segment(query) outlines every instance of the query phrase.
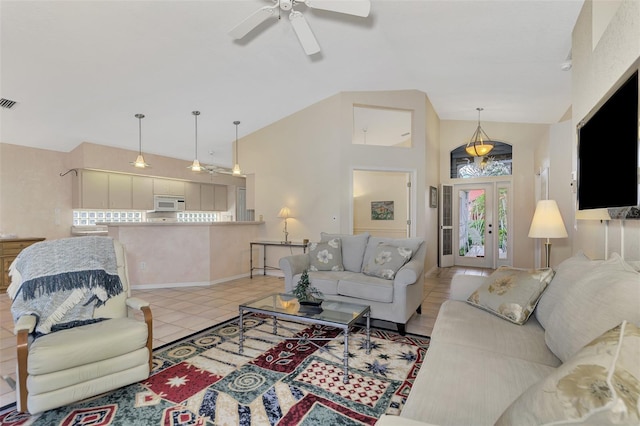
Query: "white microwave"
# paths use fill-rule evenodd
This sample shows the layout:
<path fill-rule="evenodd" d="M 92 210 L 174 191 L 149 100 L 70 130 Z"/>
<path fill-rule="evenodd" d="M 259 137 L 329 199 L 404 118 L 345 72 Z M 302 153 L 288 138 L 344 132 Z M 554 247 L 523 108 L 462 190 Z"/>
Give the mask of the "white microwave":
<path fill-rule="evenodd" d="M 185 210 L 185 198 L 181 196 L 155 195 L 154 198 L 154 212 L 176 212 Z"/>

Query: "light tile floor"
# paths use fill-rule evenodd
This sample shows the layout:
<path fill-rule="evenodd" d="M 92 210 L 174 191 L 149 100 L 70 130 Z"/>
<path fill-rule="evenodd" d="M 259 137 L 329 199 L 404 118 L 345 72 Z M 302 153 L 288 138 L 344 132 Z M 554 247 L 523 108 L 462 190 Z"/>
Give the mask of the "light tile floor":
<path fill-rule="evenodd" d="M 167 289 L 133 290 L 133 295 L 150 302 L 153 316 L 154 348 L 173 341 L 238 315 L 238 304 L 243 302 L 284 289 L 283 279 L 278 277 L 257 275 L 253 279 L 243 278 L 207 287 L 188 287 Z M 449 298 L 451 278 L 457 274 L 489 275 L 493 270 L 463 267 L 437 268 L 425 278 L 425 298 L 422 304 L 422 315 L 414 314 L 407 325 L 407 332 L 430 336 L 440 305 Z M 15 380 L 16 341 L 13 331 L 13 321 L 10 310 L 10 300 L 6 294 L 0 294 L 0 375 L 10 377 Z M 15 393 L 4 380 L 0 380 L 0 408 L 15 401 Z M 381 326 L 393 327 L 388 322 Z"/>

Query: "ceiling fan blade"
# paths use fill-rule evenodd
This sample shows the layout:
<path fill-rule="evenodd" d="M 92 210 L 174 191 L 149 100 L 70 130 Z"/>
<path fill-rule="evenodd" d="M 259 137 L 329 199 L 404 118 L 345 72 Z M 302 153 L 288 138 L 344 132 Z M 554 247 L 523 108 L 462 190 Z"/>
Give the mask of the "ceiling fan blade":
<path fill-rule="evenodd" d="M 289 16 L 290 21 L 297 36 L 304 50 L 307 55 L 312 55 L 320 51 L 320 47 L 311 29 L 302 13 L 293 10 Z"/>
<path fill-rule="evenodd" d="M 266 6 L 259 9 L 250 15 L 228 32 L 235 39 L 241 39 L 252 30 L 271 17 L 277 18 L 277 5 L 273 6 Z"/>
<path fill-rule="evenodd" d="M 318 9 L 342 13 L 363 17 L 367 17 L 369 14 L 371 5 L 369 0 L 298 0 L 305 3 L 308 7 Z"/>

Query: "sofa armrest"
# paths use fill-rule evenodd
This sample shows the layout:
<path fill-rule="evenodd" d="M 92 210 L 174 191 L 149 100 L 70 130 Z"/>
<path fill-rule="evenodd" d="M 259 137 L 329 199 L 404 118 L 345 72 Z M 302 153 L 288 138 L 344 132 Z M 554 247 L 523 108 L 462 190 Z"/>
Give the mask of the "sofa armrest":
<path fill-rule="evenodd" d="M 401 267 L 395 275 L 394 284 L 409 285 L 416 283 L 424 272 L 424 264 L 426 253 L 426 244 L 422 243 L 420 247 L 410 261 Z"/>
<path fill-rule="evenodd" d="M 438 426 L 432 424 L 399 416 L 396 416 L 383 414 L 374 425 L 379 426 Z"/>
<path fill-rule="evenodd" d="M 26 330 L 28 335 L 34 332 L 37 320 L 36 316 L 32 315 L 22 315 L 14 325 L 14 334 L 16 335 L 22 330 Z"/>
<path fill-rule="evenodd" d="M 459 274 L 453 277 L 451 281 L 450 294 L 449 299 L 461 301 L 466 301 L 473 292 L 485 282 L 486 278 L 485 276 Z"/>
<path fill-rule="evenodd" d="M 285 283 L 285 291 L 287 292 L 292 291 L 295 286 L 293 282 L 293 276 L 301 273 L 308 269 L 310 264 L 309 257 L 307 254 L 299 254 L 281 258 L 279 261 L 279 268 L 283 271 Z"/>

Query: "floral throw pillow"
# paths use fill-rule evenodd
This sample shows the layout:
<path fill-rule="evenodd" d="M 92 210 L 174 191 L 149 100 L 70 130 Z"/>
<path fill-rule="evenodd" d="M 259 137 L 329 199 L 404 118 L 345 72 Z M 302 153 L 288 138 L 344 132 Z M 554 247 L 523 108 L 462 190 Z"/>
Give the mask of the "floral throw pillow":
<path fill-rule="evenodd" d="M 363 269 L 364 274 L 389 280 L 393 280 L 398 270 L 411 259 L 413 253 L 411 249 L 404 247 L 395 246 L 390 244 L 380 243 Z"/>
<path fill-rule="evenodd" d="M 500 267 L 491 275 L 487 279 L 466 301 L 470 304 L 490 312 L 502 318 L 517 324 L 524 324 L 534 310 L 543 292 L 555 274 L 551 268 L 547 268 L 536 270 L 531 270 L 508 267 Z"/>
<path fill-rule="evenodd" d="M 505 411 L 497 421 L 496 426 L 514 425 L 587 424 L 591 425 L 640 424 L 639 402 L 640 386 L 640 328 L 624 320 L 622 324 L 606 332 L 591 342 L 544 379 L 532 386 L 517 398 Z"/>
<path fill-rule="evenodd" d="M 342 256 L 341 242 L 340 238 L 334 238 L 324 242 L 310 243 L 309 248 L 310 266 L 308 271 L 344 271 Z"/>

